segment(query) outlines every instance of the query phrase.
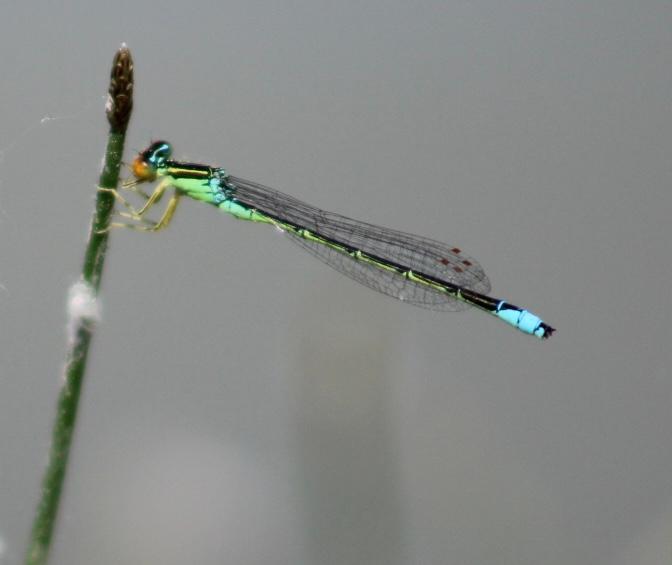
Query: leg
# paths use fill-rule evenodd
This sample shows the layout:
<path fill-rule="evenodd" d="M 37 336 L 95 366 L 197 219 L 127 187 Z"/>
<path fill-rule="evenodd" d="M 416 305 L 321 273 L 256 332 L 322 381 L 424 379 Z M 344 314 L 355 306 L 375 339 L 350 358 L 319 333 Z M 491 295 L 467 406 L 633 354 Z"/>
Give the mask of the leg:
<path fill-rule="evenodd" d="M 169 200 L 168 204 L 164 213 L 157 223 L 148 231 L 159 231 L 166 228 L 169 224 L 173 217 L 179 201 L 181 195 L 182 194 L 176 191 Z"/>
<path fill-rule="evenodd" d="M 180 198 L 180 193 L 175 192 L 169 201 L 165 211 L 158 222 L 152 222 L 141 216 L 132 219 L 138 220 L 143 222 L 147 225 L 128 223 L 114 223 L 110 224 L 109 228 L 122 227 L 132 229 L 136 231 L 151 232 L 159 231 L 165 229 L 169 224 L 174 214 Z"/>
<path fill-rule="evenodd" d="M 144 192 L 136 191 L 147 197 L 146 201 L 140 209 L 137 209 L 124 198 L 116 189 L 99 187 L 98 190 L 102 192 L 109 192 L 123 205 L 128 209 L 132 219 L 140 220 L 145 215 L 150 208 L 160 201 L 165 192 L 171 185 L 169 179 L 164 179 L 154 190 L 151 195 L 147 196 Z"/>
<path fill-rule="evenodd" d="M 116 200 L 122 204 L 129 212 L 129 215 L 135 219 L 139 219 L 138 210 L 115 189 L 111 188 L 98 187 L 98 191 L 102 192 L 106 192 L 112 194 Z"/>
<path fill-rule="evenodd" d="M 122 182 L 122 189 L 138 194 L 146 200 L 149 199 L 150 195 L 146 193 L 146 192 L 139 188 L 140 181 L 136 179 L 131 179 Z"/>
<path fill-rule="evenodd" d="M 137 183 L 129 185 L 126 185 L 126 183 L 122 183 L 122 188 L 129 191 L 139 195 L 146 200 L 150 199 L 150 194 L 147 193 L 143 190 L 139 188 Z"/>
<path fill-rule="evenodd" d="M 170 222 L 175 212 L 180 195 L 177 191 L 174 192 L 163 214 L 158 222 L 149 221 L 145 216 L 150 209 L 161 199 L 165 192 L 171 185 L 169 179 L 164 179 L 155 189 L 141 208 L 139 209 L 134 208 L 124 197 L 119 194 L 117 190 L 99 187 L 99 191 L 109 192 L 130 211 L 127 213 L 120 213 L 121 216 L 141 223 L 142 224 L 128 223 L 111 223 L 107 229 L 102 231 L 109 231 L 109 229 L 119 227 L 124 227 L 140 231 L 158 231 L 164 229 Z"/>
<path fill-rule="evenodd" d="M 167 188 L 171 187 L 170 180 L 166 178 L 160 182 L 142 207 L 138 211 L 138 216 L 141 217 L 154 205 L 160 201 Z"/>

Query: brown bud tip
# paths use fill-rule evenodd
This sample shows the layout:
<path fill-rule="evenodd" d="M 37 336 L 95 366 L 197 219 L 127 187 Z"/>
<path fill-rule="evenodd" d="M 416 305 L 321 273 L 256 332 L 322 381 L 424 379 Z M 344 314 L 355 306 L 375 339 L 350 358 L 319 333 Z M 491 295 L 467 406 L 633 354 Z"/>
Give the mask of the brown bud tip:
<path fill-rule="evenodd" d="M 107 117 L 111 127 L 114 131 L 121 132 L 125 131 L 127 127 L 133 105 L 133 62 L 130 50 L 123 43 L 121 47 L 116 53 L 112 65 L 110 84 L 108 92 L 108 97 L 106 108 Z"/>

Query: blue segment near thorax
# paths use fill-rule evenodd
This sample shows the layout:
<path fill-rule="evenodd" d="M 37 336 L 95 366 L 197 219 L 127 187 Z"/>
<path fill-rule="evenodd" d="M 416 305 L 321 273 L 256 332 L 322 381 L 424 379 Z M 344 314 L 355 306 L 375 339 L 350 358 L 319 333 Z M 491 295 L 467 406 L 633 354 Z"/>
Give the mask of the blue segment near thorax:
<path fill-rule="evenodd" d="M 261 212 L 236 200 L 236 186 L 230 181 L 228 172 L 222 168 L 208 168 L 191 165 L 187 168 L 171 162 L 172 166 L 166 168 L 165 176 L 171 178 L 171 185 L 184 194 L 196 200 L 211 204 L 239 219 L 264 223 L 277 223 Z M 191 175 L 185 173 L 185 170 L 192 171 Z"/>
<path fill-rule="evenodd" d="M 167 168 L 165 176 L 171 179 L 171 185 L 181 192 L 193 199 L 218 206 L 228 198 L 229 198 L 233 188 L 227 181 L 228 173 L 223 169 L 207 169 L 207 171 L 197 171 L 201 174 L 186 175 L 182 169 Z"/>

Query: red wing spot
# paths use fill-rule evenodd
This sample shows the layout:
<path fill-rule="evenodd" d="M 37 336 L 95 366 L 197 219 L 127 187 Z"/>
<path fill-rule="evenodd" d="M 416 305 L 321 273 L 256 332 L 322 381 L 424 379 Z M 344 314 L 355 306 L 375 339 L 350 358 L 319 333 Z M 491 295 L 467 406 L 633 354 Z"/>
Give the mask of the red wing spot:
<path fill-rule="evenodd" d="M 460 249 L 455 247 L 456 248 L 452 248 L 451 251 L 456 254 L 462 253 Z"/>
<path fill-rule="evenodd" d="M 462 263 L 466 266 L 472 266 L 472 263 L 471 262 L 467 260 L 463 260 Z"/>
<path fill-rule="evenodd" d="M 441 258 L 440 257 L 439 262 L 444 265 L 447 265 L 451 262 L 446 258 Z"/>
<path fill-rule="evenodd" d="M 458 266 L 454 267 L 453 266 L 453 270 L 459 273 L 462 273 L 463 271 L 464 270 L 460 267 L 456 267 Z"/>

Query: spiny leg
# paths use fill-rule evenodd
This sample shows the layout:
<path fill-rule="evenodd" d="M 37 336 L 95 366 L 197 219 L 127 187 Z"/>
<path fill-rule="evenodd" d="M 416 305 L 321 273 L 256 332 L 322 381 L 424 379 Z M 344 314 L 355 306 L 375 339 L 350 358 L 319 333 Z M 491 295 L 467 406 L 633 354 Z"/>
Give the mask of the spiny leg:
<path fill-rule="evenodd" d="M 137 211 L 137 215 L 141 217 L 150 209 L 157 203 L 161 200 L 165 192 L 171 185 L 170 179 L 166 178 L 159 183 L 156 187 L 143 206 Z"/>
<path fill-rule="evenodd" d="M 142 181 L 135 179 L 128 179 L 122 183 L 122 189 L 135 193 L 139 195 L 146 200 L 150 199 L 150 195 L 139 187 Z"/>
<path fill-rule="evenodd" d="M 156 225 L 156 221 L 146 217 L 147 216 L 139 217 L 136 215 L 130 213 L 120 212 L 115 212 L 114 216 L 119 216 L 119 217 L 150 226 Z"/>
<path fill-rule="evenodd" d="M 169 224 L 173 217 L 179 201 L 181 194 L 180 192 L 175 191 L 171 197 L 165 210 L 163 214 L 157 223 L 152 227 L 147 230 L 141 230 L 144 231 L 159 231 L 166 228 Z"/>
<path fill-rule="evenodd" d="M 123 189 L 128 191 L 137 194 L 146 200 L 150 199 L 150 194 L 149 194 L 140 188 L 139 187 L 137 183 L 134 184 L 126 186 L 125 184 L 121 184 Z"/>
<path fill-rule="evenodd" d="M 115 200 L 122 204 L 129 212 L 129 215 L 135 219 L 140 219 L 141 215 L 139 214 L 139 210 L 134 207 L 131 203 L 114 188 L 107 188 L 98 186 L 98 191 L 110 193 L 114 196 Z M 149 199 L 149 196 L 146 197 Z"/>
<path fill-rule="evenodd" d="M 107 227 L 96 232 L 100 234 L 107 233 L 113 228 L 126 228 L 138 231 L 153 231 L 158 222 L 156 222 L 147 218 L 139 218 L 135 220 L 142 223 L 120 222 L 111 222 Z M 131 214 L 118 213 L 119 216 L 131 218 Z"/>
<path fill-rule="evenodd" d="M 98 187 L 98 191 L 111 193 L 115 198 L 119 202 L 129 211 L 128 213 L 122 212 L 115 212 L 113 214 L 145 224 L 149 227 L 154 227 L 158 223 L 138 214 L 139 211 L 129 202 L 115 189 L 100 187 Z M 109 231 L 113 227 L 132 227 L 136 224 L 128 223 L 112 223 L 105 229 L 100 231 L 99 233 L 104 233 Z M 147 200 L 150 195 L 146 195 Z"/>
<path fill-rule="evenodd" d="M 146 201 L 140 209 L 137 209 L 133 206 L 115 189 L 111 189 L 99 187 L 99 190 L 112 193 L 118 201 L 119 201 L 129 210 L 130 214 L 128 217 L 135 220 L 142 220 L 143 216 L 155 205 L 160 201 L 166 190 L 171 186 L 170 179 L 165 179 L 160 182 L 154 190 L 151 195 L 147 196 Z"/>
<path fill-rule="evenodd" d="M 133 219 L 143 222 L 148 225 L 143 225 L 131 223 L 113 223 L 108 227 L 113 228 L 121 227 L 131 229 L 136 231 L 151 232 L 159 231 L 165 229 L 169 224 L 173 217 L 180 198 L 180 193 L 175 192 L 170 199 L 166 208 L 162 216 L 157 222 L 153 222 L 141 216 Z"/>
<path fill-rule="evenodd" d="M 149 195 L 137 189 L 130 189 L 146 198 L 146 201 L 140 209 L 137 209 L 114 188 L 110 188 L 98 187 L 98 191 L 111 193 L 129 212 L 132 219 L 137 220 L 141 220 L 143 216 L 147 213 L 149 209 L 159 202 L 163 196 L 167 188 L 171 186 L 169 179 L 164 179 L 154 190 L 151 195 Z"/>
<path fill-rule="evenodd" d="M 105 232 L 114 227 L 124 227 L 138 231 L 157 231 L 163 229 L 168 225 L 174 214 L 179 198 L 179 193 L 175 192 L 171 198 L 166 209 L 158 222 L 154 222 L 144 217 L 149 210 L 159 202 L 167 190 L 171 185 L 169 179 L 164 179 L 154 190 L 151 195 L 147 196 L 147 200 L 141 208 L 137 209 L 131 204 L 115 189 L 99 187 L 100 191 L 112 193 L 111 194 L 129 210 L 129 213 L 118 213 L 123 217 L 142 223 L 147 225 L 141 225 L 130 223 L 111 223 Z"/>

